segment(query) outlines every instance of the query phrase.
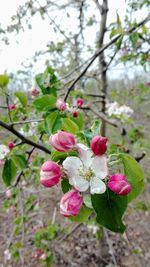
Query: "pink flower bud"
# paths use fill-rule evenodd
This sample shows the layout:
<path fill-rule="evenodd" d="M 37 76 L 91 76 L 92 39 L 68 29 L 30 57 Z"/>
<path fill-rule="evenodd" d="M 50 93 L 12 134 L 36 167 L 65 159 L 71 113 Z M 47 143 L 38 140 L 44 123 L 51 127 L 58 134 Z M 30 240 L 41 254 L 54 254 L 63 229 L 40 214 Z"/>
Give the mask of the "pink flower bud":
<path fill-rule="evenodd" d="M 84 100 L 81 98 L 77 98 L 76 103 L 76 104 L 78 107 L 82 107 L 83 103 L 84 105 Z"/>
<path fill-rule="evenodd" d="M 8 143 L 8 147 L 11 151 L 15 146 L 15 144 L 13 142 L 9 141 Z"/>
<path fill-rule="evenodd" d="M 58 184 L 61 178 L 61 170 L 60 166 L 56 163 L 52 161 L 47 161 L 42 165 L 40 175 L 40 181 L 42 185 L 46 187 L 50 187 L 54 186 Z"/>
<path fill-rule="evenodd" d="M 119 195 L 127 195 L 131 190 L 131 186 L 128 181 L 127 181 L 125 176 L 121 174 L 115 174 L 111 176 L 107 184 L 108 188 L 112 191 Z"/>
<path fill-rule="evenodd" d="M 11 111 L 16 109 L 16 105 L 14 104 L 9 104 L 8 107 L 9 110 Z"/>
<path fill-rule="evenodd" d="M 71 114 L 73 114 L 73 117 L 76 117 L 74 118 L 78 117 L 78 113 L 79 112 L 75 111 Z"/>
<path fill-rule="evenodd" d="M 78 191 L 74 190 L 72 190 L 63 195 L 62 199 L 61 197 L 60 206 L 60 214 L 61 214 L 66 217 L 76 216 L 79 213 L 83 203 L 83 200 L 81 195 Z"/>
<path fill-rule="evenodd" d="M 100 136 L 96 136 L 94 137 L 93 137 L 90 144 L 91 148 L 91 149 L 95 155 L 101 156 L 102 155 L 106 152 L 107 148 L 106 142 L 107 144 L 107 138 Z"/>
<path fill-rule="evenodd" d="M 57 131 L 59 132 L 55 134 L 50 136 L 49 141 L 52 146 L 58 151 L 62 152 L 66 152 L 72 150 L 76 143 L 74 135 L 70 133 L 63 131 Z"/>
<path fill-rule="evenodd" d="M 33 95 L 34 97 L 39 95 L 39 90 L 36 88 L 32 88 L 31 93 L 32 97 Z"/>
<path fill-rule="evenodd" d="M 60 98 L 61 99 L 58 99 L 56 103 L 56 107 L 61 111 L 65 111 L 67 107 L 67 106 L 64 100 Z"/>

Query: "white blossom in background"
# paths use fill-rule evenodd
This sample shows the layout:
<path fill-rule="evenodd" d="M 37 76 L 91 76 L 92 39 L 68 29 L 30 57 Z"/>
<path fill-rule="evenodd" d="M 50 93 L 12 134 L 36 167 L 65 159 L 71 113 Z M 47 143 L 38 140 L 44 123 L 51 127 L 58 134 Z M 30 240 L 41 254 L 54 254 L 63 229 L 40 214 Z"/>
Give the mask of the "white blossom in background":
<path fill-rule="evenodd" d="M 115 117 L 122 120 L 123 121 L 124 121 L 130 118 L 134 112 L 134 110 L 128 106 L 126 105 L 118 106 L 120 105 L 116 102 L 112 102 L 114 103 L 107 103 L 106 106 L 107 111 L 106 111 L 109 117 Z"/>
<path fill-rule="evenodd" d="M 31 122 L 30 127 L 28 130 L 24 130 L 23 126 L 22 128 L 20 128 L 19 132 L 26 137 L 31 137 L 29 136 L 35 135 L 37 128 L 38 122 Z"/>
<path fill-rule="evenodd" d="M 2 144 L 0 146 L 0 160 L 3 160 L 5 157 L 10 151 L 8 147 Z"/>
<path fill-rule="evenodd" d="M 10 260 L 11 258 L 11 254 L 9 250 L 7 248 L 4 252 L 4 258 L 5 262 Z"/>

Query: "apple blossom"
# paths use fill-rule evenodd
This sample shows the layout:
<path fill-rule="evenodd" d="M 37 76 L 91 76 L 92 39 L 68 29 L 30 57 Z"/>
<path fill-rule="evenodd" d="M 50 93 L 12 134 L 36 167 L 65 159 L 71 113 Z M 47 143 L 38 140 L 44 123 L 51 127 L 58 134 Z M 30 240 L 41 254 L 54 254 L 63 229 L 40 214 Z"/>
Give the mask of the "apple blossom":
<path fill-rule="evenodd" d="M 109 189 L 119 195 L 126 195 L 131 192 L 131 187 L 130 183 L 126 180 L 126 177 L 122 174 L 115 174 L 110 177 L 108 182 L 107 185 Z"/>
<path fill-rule="evenodd" d="M 37 88 L 33 88 L 32 87 L 31 94 L 33 97 L 38 96 L 40 92 L 39 91 Z"/>
<path fill-rule="evenodd" d="M 9 104 L 8 107 L 9 110 L 11 111 L 16 109 L 16 105 L 14 104 Z"/>
<path fill-rule="evenodd" d="M 46 187 L 50 187 L 54 186 L 58 184 L 61 178 L 61 170 L 60 166 L 56 163 L 52 161 L 46 161 L 41 167 L 40 176 L 40 180 L 41 184 L 45 186 Z"/>
<path fill-rule="evenodd" d="M 61 111 L 65 111 L 67 107 L 67 106 L 64 100 L 60 98 L 59 98 L 56 103 L 56 107 Z"/>
<path fill-rule="evenodd" d="M 72 190 L 63 195 L 62 199 L 61 197 L 60 206 L 60 213 L 64 216 L 66 217 L 75 216 L 79 213 L 83 203 L 83 200 L 81 195 L 78 191 L 74 190 Z"/>
<path fill-rule="evenodd" d="M 91 149 L 95 155 L 99 155 L 100 156 L 102 155 L 106 152 L 107 148 L 107 144 L 106 146 L 107 140 L 107 138 L 106 137 L 98 136 L 94 136 L 92 139 L 90 144 L 91 148 Z"/>
<path fill-rule="evenodd" d="M 8 147 L 11 151 L 15 146 L 15 144 L 11 141 L 9 141 L 8 143 Z"/>
<path fill-rule="evenodd" d="M 78 191 L 83 192 L 87 190 L 90 186 L 90 190 L 91 194 L 97 194 L 104 193 L 106 189 L 106 185 L 105 184 L 102 180 L 103 179 L 107 176 L 108 172 L 107 167 L 107 160 L 106 156 L 94 156 L 92 152 L 89 148 L 82 144 L 77 144 L 78 149 L 80 157 L 74 157 L 76 156 L 66 158 L 63 163 L 63 166 L 69 178 L 69 183 L 77 189 Z"/>
<path fill-rule="evenodd" d="M 74 135 L 70 133 L 63 131 L 57 131 L 59 132 L 55 134 L 50 136 L 49 141 L 52 147 L 53 147 L 58 151 L 62 152 L 66 152 L 71 150 L 75 147 L 76 143 L 76 141 Z"/>
<path fill-rule="evenodd" d="M 77 98 L 76 103 L 76 104 L 78 107 L 82 107 L 83 103 L 84 105 L 84 100 L 81 98 Z"/>

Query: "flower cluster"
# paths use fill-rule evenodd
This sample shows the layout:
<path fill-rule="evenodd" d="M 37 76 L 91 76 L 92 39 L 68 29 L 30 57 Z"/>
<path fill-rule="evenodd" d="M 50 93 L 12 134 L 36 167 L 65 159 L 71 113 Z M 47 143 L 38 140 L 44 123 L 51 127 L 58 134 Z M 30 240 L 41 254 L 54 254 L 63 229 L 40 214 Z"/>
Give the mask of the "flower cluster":
<path fill-rule="evenodd" d="M 129 106 L 125 105 L 119 106 L 120 105 L 116 102 L 112 102 L 114 103 L 107 103 L 106 107 L 107 109 L 107 113 L 109 117 L 112 117 L 113 116 L 124 121 L 130 118 L 134 112 L 133 109 L 132 110 Z"/>
<path fill-rule="evenodd" d="M 62 166 L 53 161 L 47 161 L 41 166 L 40 179 L 42 185 L 46 187 L 51 187 L 59 184 L 61 179 L 67 179 L 73 190 L 66 192 L 61 199 L 60 204 L 60 213 L 66 217 L 75 216 L 79 213 L 83 203 L 83 196 L 84 192 L 92 194 L 103 194 L 106 190 L 107 187 L 115 193 L 119 195 L 127 195 L 131 190 L 131 186 L 128 182 L 123 174 L 115 174 L 109 177 L 108 172 L 108 168 L 107 164 L 108 160 L 105 153 L 107 149 L 107 138 L 100 136 L 94 136 L 90 143 L 90 148 L 83 144 L 77 142 L 74 135 L 70 133 L 62 131 L 58 131 L 57 133 L 50 136 L 49 141 L 51 146 L 55 149 L 60 152 L 68 152 L 72 150 L 76 151 L 78 156 L 69 156 L 63 161 Z"/>
<path fill-rule="evenodd" d="M 56 107 L 61 111 L 65 111 L 65 110 L 70 112 L 73 116 L 74 117 L 78 117 L 78 113 L 80 108 L 83 106 L 84 102 L 85 101 L 81 98 L 77 98 L 75 102 L 72 106 L 68 106 L 70 105 L 63 100 L 64 99 L 58 98 L 57 102 L 56 103 Z"/>

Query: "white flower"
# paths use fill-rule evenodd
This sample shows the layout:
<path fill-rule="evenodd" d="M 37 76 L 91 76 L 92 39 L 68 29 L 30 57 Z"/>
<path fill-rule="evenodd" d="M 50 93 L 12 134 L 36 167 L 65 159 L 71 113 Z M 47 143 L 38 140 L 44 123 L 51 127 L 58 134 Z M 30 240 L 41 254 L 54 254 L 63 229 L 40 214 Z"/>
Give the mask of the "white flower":
<path fill-rule="evenodd" d="M 19 132 L 26 137 L 29 137 L 35 135 L 37 128 L 38 122 L 31 122 L 30 127 L 26 132 L 23 127 L 21 128 L 20 128 Z"/>
<path fill-rule="evenodd" d="M 106 156 L 94 156 L 92 152 L 89 148 L 82 144 L 78 144 L 80 158 L 76 157 L 68 157 L 64 160 L 63 165 L 64 168 L 69 178 L 69 183 L 81 192 L 82 192 L 86 191 L 90 186 L 90 190 L 91 194 L 99 194 L 104 193 L 106 189 L 106 185 L 105 184 L 102 180 L 103 179 L 107 176 L 108 172 L 107 167 L 107 160 Z"/>
<path fill-rule="evenodd" d="M 8 147 L 2 144 L 1 146 L 0 144 L 0 160 L 3 160 L 5 157 L 10 151 Z"/>
<path fill-rule="evenodd" d="M 121 107 L 120 105 L 120 110 L 121 114 L 126 116 L 126 118 L 128 118 L 134 113 L 133 108 L 132 110 L 129 106 L 123 105 Z"/>
<path fill-rule="evenodd" d="M 132 109 L 128 106 L 125 105 L 119 106 L 120 105 L 116 102 L 112 102 L 114 103 L 107 103 L 106 107 L 107 109 L 107 113 L 109 117 L 114 116 L 118 118 L 118 119 L 122 119 L 122 121 L 123 121 L 129 118 L 134 113 L 133 109 Z"/>
<path fill-rule="evenodd" d="M 7 249 L 4 251 L 4 255 L 5 261 L 9 261 L 11 258 L 11 254 L 9 250 Z"/>

